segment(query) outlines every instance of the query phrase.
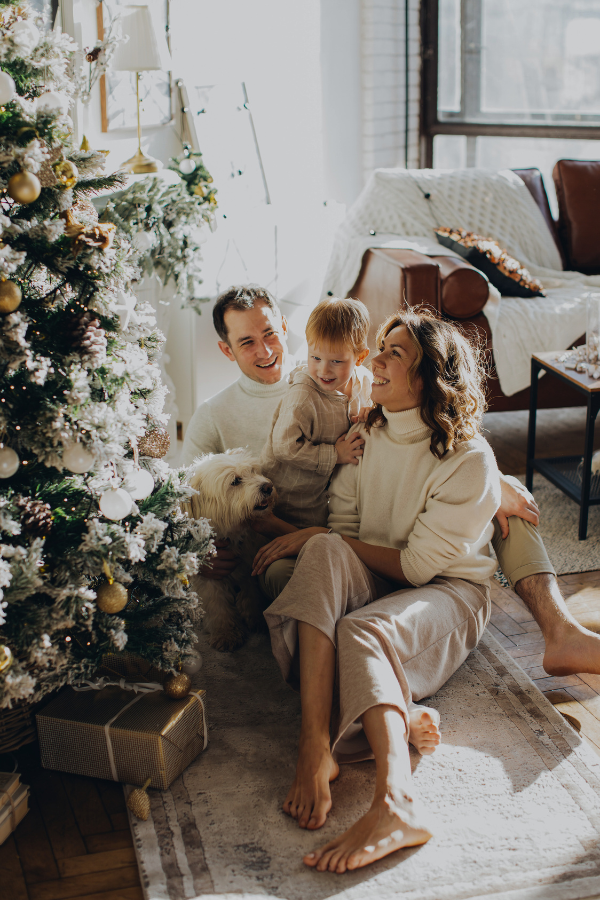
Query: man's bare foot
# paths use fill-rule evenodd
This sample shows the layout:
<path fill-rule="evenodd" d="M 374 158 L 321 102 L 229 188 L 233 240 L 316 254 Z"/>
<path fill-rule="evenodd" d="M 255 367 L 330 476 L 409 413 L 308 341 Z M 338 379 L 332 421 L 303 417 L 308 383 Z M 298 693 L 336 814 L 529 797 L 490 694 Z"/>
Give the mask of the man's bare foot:
<path fill-rule="evenodd" d="M 330 784 L 339 774 L 339 767 L 332 757 L 329 747 L 321 747 L 308 741 L 301 741 L 295 779 L 283 805 L 283 811 L 297 820 L 300 827 L 314 830 L 322 827 L 332 806 Z"/>
<path fill-rule="evenodd" d="M 439 728 L 440 716 L 437 710 L 411 703 L 408 710 L 409 714 L 409 731 L 408 740 L 422 756 L 434 753 L 441 740 Z"/>
<path fill-rule="evenodd" d="M 558 676 L 581 673 L 600 674 L 600 635 L 590 631 L 577 623 L 565 622 L 562 628 L 558 629 L 552 636 L 546 635 L 546 647 L 543 662 L 543 667 L 548 674 Z"/>
<path fill-rule="evenodd" d="M 382 797 L 376 797 L 369 811 L 344 833 L 321 848 L 302 858 L 305 864 L 322 872 L 327 871 L 339 873 L 365 866 L 399 849 L 423 844 L 432 837 L 432 832 L 426 827 L 423 813 L 418 805 L 409 794 L 400 795 L 398 802 L 390 793 Z"/>

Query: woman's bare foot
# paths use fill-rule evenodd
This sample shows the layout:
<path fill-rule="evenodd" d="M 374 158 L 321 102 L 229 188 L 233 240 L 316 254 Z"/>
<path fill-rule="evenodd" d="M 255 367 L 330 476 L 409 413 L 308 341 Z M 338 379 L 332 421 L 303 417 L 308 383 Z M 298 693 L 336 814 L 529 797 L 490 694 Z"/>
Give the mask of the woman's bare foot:
<path fill-rule="evenodd" d="M 329 746 L 324 747 L 312 742 L 301 739 L 295 779 L 283 805 L 283 811 L 297 820 L 300 827 L 313 830 L 323 827 L 332 805 L 329 783 L 339 776 L 339 767 L 332 757 Z"/>
<path fill-rule="evenodd" d="M 423 844 L 431 838 L 432 832 L 425 826 L 425 817 L 418 805 L 408 793 L 399 796 L 398 801 L 389 793 L 383 796 L 375 798 L 369 811 L 344 833 L 321 848 L 305 856 L 303 860 L 305 864 L 322 872 L 327 871 L 339 873 L 365 866 L 399 849 Z"/>
<path fill-rule="evenodd" d="M 408 710 L 409 716 L 409 731 L 408 740 L 422 756 L 434 753 L 441 740 L 439 728 L 440 718 L 437 710 L 411 703 Z"/>

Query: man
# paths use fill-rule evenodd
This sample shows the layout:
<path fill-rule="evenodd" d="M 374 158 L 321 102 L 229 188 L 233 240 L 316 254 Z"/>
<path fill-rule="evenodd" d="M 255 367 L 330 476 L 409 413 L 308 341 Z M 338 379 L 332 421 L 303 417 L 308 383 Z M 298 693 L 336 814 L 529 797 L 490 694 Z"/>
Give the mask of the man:
<path fill-rule="evenodd" d="M 287 376 L 291 367 L 287 347 L 287 323 L 274 299 L 267 290 L 256 286 L 231 287 L 218 298 L 213 311 L 213 322 L 219 338 L 218 347 L 230 361 L 236 363 L 241 372 L 237 381 L 199 406 L 190 421 L 183 447 L 182 464 L 189 465 L 197 455 L 247 445 L 258 457 L 267 439 L 275 410 L 288 388 Z M 600 636 L 582 627 L 570 614 L 560 592 L 554 571 L 537 530 L 539 510 L 531 494 L 515 480 L 502 477 L 502 498 L 493 545 L 503 571 L 516 592 L 526 604 L 542 631 L 546 644 L 543 666 L 550 675 L 562 675 L 583 672 L 600 674 Z M 221 545 L 211 568 L 202 572 L 208 577 L 223 578 L 236 566 L 233 552 Z M 267 592 L 274 598 L 290 577 L 292 569 L 287 560 L 280 560 L 281 565 L 266 583 Z M 285 532 L 285 524 L 273 517 L 264 532 L 270 539 Z"/>

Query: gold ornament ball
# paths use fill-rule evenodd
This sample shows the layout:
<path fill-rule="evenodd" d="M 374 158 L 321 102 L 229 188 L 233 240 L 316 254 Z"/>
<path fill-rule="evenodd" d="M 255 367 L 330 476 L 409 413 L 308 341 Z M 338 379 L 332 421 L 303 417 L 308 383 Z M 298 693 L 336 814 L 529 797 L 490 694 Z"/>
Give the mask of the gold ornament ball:
<path fill-rule="evenodd" d="M 150 812 L 150 801 L 147 792 L 147 788 L 152 781 L 149 777 L 141 788 L 137 788 L 131 791 L 127 799 L 126 804 L 136 817 L 145 821 L 148 819 Z"/>
<path fill-rule="evenodd" d="M 155 458 L 164 458 L 170 447 L 170 438 L 166 428 L 157 428 L 152 431 L 146 433 L 138 442 L 138 447 L 140 455 Z"/>
<path fill-rule="evenodd" d="M 66 188 L 72 188 L 77 182 L 79 174 L 78 170 L 75 164 L 69 160 L 63 160 L 61 159 L 54 164 L 53 167 L 54 172 L 59 182 Z"/>
<path fill-rule="evenodd" d="M 178 673 L 170 676 L 164 683 L 164 690 L 167 695 L 173 699 L 180 699 L 188 695 L 191 687 L 191 678 L 183 672 Z"/>
<path fill-rule="evenodd" d="M 13 660 L 13 656 L 11 651 L 9 647 L 5 645 L 0 645 L 0 672 L 3 672 L 9 669 Z"/>
<path fill-rule="evenodd" d="M 8 193 L 11 198 L 17 202 L 25 205 L 33 202 L 39 197 L 41 190 L 41 185 L 39 180 L 36 175 L 26 171 L 22 171 L 12 176 L 8 182 Z"/>
<path fill-rule="evenodd" d="M 12 281 L 7 280 L 0 283 L 0 313 L 6 314 L 15 311 L 20 305 L 22 297 L 22 293 L 20 287 Z"/>
<path fill-rule="evenodd" d="M 116 582 L 110 583 L 106 580 L 98 588 L 96 594 L 96 602 L 99 609 L 105 613 L 114 614 L 119 612 L 127 605 L 129 598 L 128 592 L 123 584 Z"/>

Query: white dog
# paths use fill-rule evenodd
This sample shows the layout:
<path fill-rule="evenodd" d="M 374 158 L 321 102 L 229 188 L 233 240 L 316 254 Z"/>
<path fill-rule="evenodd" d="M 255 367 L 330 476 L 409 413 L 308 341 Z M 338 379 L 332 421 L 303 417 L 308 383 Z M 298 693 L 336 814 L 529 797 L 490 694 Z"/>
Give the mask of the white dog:
<path fill-rule="evenodd" d="M 206 578 L 200 575 L 194 577 L 193 586 L 199 595 L 205 612 L 204 624 L 210 635 L 210 645 L 218 650 L 231 651 L 241 646 L 245 641 L 247 629 L 256 630 L 265 624 L 262 613 L 265 606 L 264 596 L 260 590 L 257 578 L 251 576 L 253 558 L 266 540 L 250 528 L 249 520 L 272 508 L 276 498 L 275 488 L 270 480 L 261 474 L 258 462 L 246 448 L 227 450 L 224 454 L 208 454 L 195 460 L 193 473 L 188 480 L 197 493 L 190 500 L 193 518 L 205 517 L 209 519 L 218 539 L 228 538 L 231 550 L 239 556 L 239 564 L 228 577 L 219 580 Z"/>

